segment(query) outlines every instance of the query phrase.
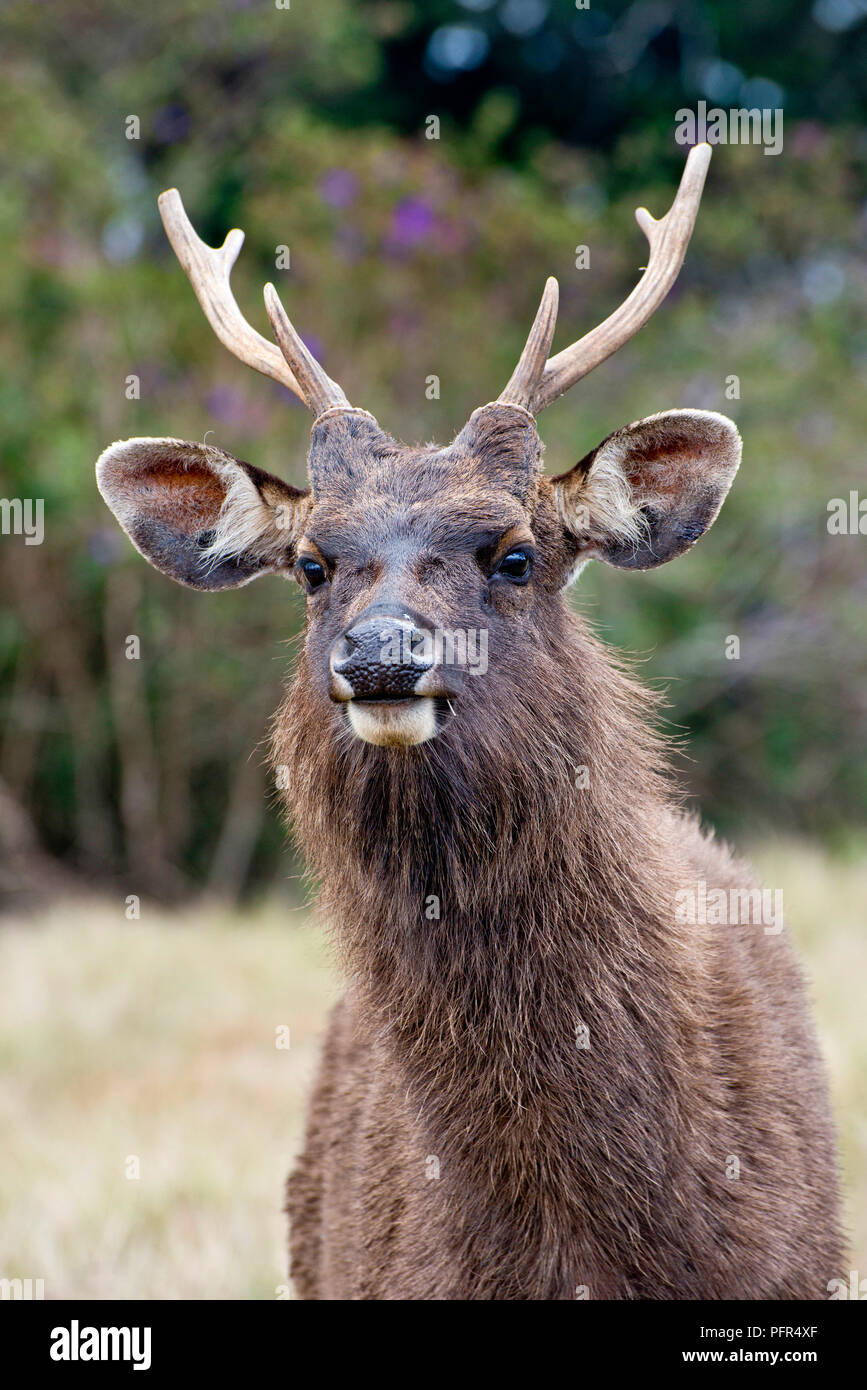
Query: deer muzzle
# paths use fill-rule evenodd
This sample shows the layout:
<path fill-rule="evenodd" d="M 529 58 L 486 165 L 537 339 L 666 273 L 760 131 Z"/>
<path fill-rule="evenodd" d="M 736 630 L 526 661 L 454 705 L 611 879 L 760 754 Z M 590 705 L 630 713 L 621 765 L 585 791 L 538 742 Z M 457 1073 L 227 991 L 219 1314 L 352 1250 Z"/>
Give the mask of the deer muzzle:
<path fill-rule="evenodd" d="M 438 733 L 438 704 L 456 693 L 445 686 L 437 659 L 433 629 L 407 608 L 377 605 L 360 616 L 334 643 L 329 657 L 329 692 L 332 700 L 346 705 L 349 722 L 356 735 L 365 741 L 382 746 L 405 746 L 426 741 Z"/>

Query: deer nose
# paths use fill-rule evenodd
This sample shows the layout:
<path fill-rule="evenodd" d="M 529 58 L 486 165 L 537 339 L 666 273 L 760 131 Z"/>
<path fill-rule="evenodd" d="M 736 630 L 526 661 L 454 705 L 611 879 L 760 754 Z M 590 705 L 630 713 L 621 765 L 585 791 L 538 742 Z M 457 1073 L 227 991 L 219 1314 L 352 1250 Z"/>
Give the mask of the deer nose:
<path fill-rule="evenodd" d="M 337 639 L 330 653 L 330 693 L 333 700 L 391 701 L 414 698 L 426 692 L 417 690 L 418 682 L 434 667 L 433 632 L 420 626 L 411 613 L 380 614 L 363 617 Z"/>

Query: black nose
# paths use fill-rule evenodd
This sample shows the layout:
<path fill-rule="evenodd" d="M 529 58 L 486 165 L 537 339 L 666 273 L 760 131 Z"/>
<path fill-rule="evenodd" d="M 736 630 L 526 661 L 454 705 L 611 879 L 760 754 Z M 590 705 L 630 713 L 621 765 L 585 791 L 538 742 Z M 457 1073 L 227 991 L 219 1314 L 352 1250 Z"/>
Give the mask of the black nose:
<path fill-rule="evenodd" d="M 390 700 L 410 698 L 415 694 L 418 680 L 434 666 L 433 633 L 420 627 L 410 614 L 377 614 L 361 618 L 335 642 L 330 655 L 331 693 L 333 699 Z"/>

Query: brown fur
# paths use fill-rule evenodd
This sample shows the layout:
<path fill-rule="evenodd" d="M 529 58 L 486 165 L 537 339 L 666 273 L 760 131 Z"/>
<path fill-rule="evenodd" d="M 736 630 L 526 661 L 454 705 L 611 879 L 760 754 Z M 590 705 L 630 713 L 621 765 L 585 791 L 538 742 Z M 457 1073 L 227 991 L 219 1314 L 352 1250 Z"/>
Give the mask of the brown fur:
<path fill-rule="evenodd" d="M 143 553 L 168 574 L 196 587 L 226 587 L 272 569 L 289 573 L 305 553 L 329 567 L 329 581 L 309 595 L 305 649 L 274 731 L 274 758 L 288 773 L 286 805 L 315 877 L 349 985 L 329 1027 L 303 1151 L 289 1185 L 293 1279 L 302 1298 L 536 1299 L 607 1298 L 823 1298 L 842 1263 L 835 1156 L 825 1083 L 798 971 L 786 938 L 758 925 L 685 925 L 676 914 L 677 894 L 703 880 L 709 888 L 749 888 L 749 873 L 679 808 L 655 725 L 656 705 L 569 610 L 562 588 L 588 557 L 643 570 L 685 551 L 713 521 L 736 469 L 741 446 L 731 423 L 704 412 L 671 412 L 620 430 L 560 480 L 541 476 L 539 436 L 528 413 L 501 404 L 479 410 L 449 448 L 404 449 L 363 413 L 333 413 L 313 426 L 308 495 L 216 451 L 166 440 L 112 445 L 98 467 L 102 492 Z M 344 707 L 329 699 L 328 654 L 347 626 L 377 601 L 397 602 L 442 628 L 489 632 L 489 671 L 455 678 L 454 702 L 440 701 L 438 737 L 408 748 L 377 748 L 350 733 Z M 525 586 L 497 580 L 496 557 L 519 536 L 532 542 L 536 564 Z M 186 485 L 175 508 L 181 468 L 209 472 L 199 505 Z"/>
<path fill-rule="evenodd" d="M 327 615 L 312 608 L 307 647 L 275 729 L 274 758 L 290 771 L 286 805 L 314 873 L 350 985 L 330 1024 L 305 1147 L 289 1186 L 293 1278 L 303 1298 L 563 1299 L 585 1286 L 592 1298 L 823 1298 L 841 1263 L 835 1158 L 823 1073 L 789 944 L 758 926 L 686 926 L 675 923 L 675 894 L 701 878 L 711 887 L 749 887 L 748 871 L 679 811 L 665 772 L 665 750 L 650 729 L 653 704 L 571 614 L 560 591 L 565 555 L 550 480 L 538 477 L 536 434 L 501 416 L 483 436 L 445 450 L 355 460 L 350 438 L 330 439 L 329 456 L 352 465 L 333 469 L 312 513 L 310 535 L 344 539 Z M 503 528 L 517 507 L 525 511 L 544 557 L 525 611 L 489 614 L 493 655 L 488 675 L 464 683 L 455 715 L 433 742 L 402 750 L 375 748 L 347 737 L 341 712 L 323 696 L 323 653 L 346 618 L 396 583 L 392 567 L 374 562 L 415 520 L 412 556 L 401 571 L 400 594 L 436 620 L 472 626 L 486 618 L 472 603 L 477 590 L 459 566 L 419 579 L 420 557 L 445 553 L 464 520 L 499 509 Z M 426 915 L 431 894 L 442 902 L 439 921 Z M 589 1049 L 577 1047 L 576 1028 L 589 1028 Z M 589 768 L 589 787 L 577 787 L 578 764 Z M 740 1162 L 739 1180 L 726 1175 L 732 1157 Z"/>

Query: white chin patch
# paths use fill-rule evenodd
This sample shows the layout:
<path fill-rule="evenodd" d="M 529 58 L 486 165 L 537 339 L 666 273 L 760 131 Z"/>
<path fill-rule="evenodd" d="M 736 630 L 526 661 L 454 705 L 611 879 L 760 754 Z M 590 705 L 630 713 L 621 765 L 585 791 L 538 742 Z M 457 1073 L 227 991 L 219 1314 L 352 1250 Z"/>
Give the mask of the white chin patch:
<path fill-rule="evenodd" d="M 360 739 L 377 746 L 405 747 L 426 741 L 434 737 L 437 732 L 435 701 L 428 696 L 414 699 L 392 702 L 360 702 L 352 699 L 347 705 L 349 722 L 354 732 Z"/>

